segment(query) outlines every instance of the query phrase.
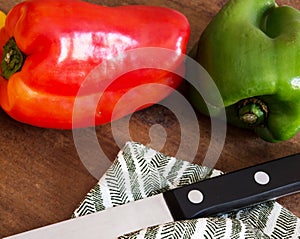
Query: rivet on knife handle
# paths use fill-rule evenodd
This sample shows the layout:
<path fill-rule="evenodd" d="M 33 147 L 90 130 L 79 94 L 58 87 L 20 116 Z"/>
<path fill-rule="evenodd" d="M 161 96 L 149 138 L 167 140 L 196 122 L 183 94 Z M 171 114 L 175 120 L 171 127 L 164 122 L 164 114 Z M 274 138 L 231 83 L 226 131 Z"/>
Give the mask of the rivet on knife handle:
<path fill-rule="evenodd" d="M 170 191 L 164 193 L 165 200 L 170 208 L 175 208 L 170 210 L 173 214 L 174 220 L 188 219 L 213 215 L 230 211 L 263 202 L 264 201 L 275 199 L 282 196 L 300 191 L 300 154 L 296 154 L 261 164 L 216 177 L 207 180 Z"/>

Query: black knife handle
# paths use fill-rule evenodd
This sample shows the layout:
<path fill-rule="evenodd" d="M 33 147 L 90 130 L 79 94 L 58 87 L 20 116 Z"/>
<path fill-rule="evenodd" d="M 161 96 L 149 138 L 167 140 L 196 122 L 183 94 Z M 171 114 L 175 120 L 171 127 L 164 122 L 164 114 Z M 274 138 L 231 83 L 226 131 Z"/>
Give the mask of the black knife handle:
<path fill-rule="evenodd" d="M 300 191 L 300 153 L 282 158 L 222 175 L 169 191 L 164 193 L 164 197 L 175 221 L 176 220 L 189 219 L 214 215 L 242 208 L 266 201 L 274 199 L 293 193 Z"/>

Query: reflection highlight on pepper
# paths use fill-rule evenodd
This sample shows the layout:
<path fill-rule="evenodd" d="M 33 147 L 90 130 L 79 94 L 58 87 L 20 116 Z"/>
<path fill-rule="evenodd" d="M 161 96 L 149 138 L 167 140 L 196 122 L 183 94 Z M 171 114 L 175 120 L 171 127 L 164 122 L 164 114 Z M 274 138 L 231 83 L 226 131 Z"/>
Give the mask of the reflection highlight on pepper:
<path fill-rule="evenodd" d="M 60 38 L 60 53 L 58 59 L 58 63 L 60 63 L 70 59 L 82 61 L 90 60 L 94 60 L 95 62 L 99 62 L 99 59 L 111 59 L 126 50 L 126 49 L 138 46 L 138 42 L 130 37 L 123 34 L 117 33 L 113 33 L 99 32 L 93 33 L 89 32 L 85 33 L 80 32 L 76 32 L 66 36 Z"/>

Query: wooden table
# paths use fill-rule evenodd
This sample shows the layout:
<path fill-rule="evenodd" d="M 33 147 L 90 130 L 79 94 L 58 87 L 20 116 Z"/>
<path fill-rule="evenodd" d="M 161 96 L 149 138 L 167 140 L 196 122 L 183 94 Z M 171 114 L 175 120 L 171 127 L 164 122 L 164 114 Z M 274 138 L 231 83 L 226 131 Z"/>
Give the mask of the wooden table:
<path fill-rule="evenodd" d="M 73 211 L 89 190 L 94 186 L 97 181 L 88 171 L 79 157 L 73 138 L 72 131 L 64 131 L 34 127 L 17 122 L 11 119 L 0 109 L 0 237 L 7 236 L 60 221 L 70 218 Z M 300 135 L 287 142 L 273 144 L 265 142 L 258 138 L 251 132 L 228 126 L 225 144 L 218 161 L 215 167 L 227 172 L 270 160 L 300 151 Z M 164 153 L 175 156 L 181 143 L 180 132 L 180 124 L 169 110 L 159 105 L 157 105 L 132 115 L 129 125 L 131 136 L 128 140 L 132 140 L 147 144 Z M 190 22 L 192 31 L 188 51 L 194 45 L 207 24 L 226 1 L 222 0 L 170 0 L 166 1 L 158 0 L 129 0 L 125 1 L 113 0 L 94 0 L 90 2 L 107 5 L 134 4 L 146 4 L 166 6 L 179 10 L 187 16 Z M 96 127 L 97 136 L 102 152 L 112 162 L 121 147 L 115 142 L 111 124 Z M 210 140 L 210 119 L 199 114 L 198 116 L 201 135 L 201 139 L 194 163 L 201 163 L 206 153 Z M 150 127 L 158 124 L 164 128 L 167 138 L 163 148 L 156 148 L 149 135 Z M 278 200 L 300 218 L 300 209 L 299 205 L 300 193 Z M 0 0 L 0 9 L 6 12 L 21 0 Z M 279 3 L 286 3 L 291 4 L 300 9 L 300 1 L 283 0 Z"/>

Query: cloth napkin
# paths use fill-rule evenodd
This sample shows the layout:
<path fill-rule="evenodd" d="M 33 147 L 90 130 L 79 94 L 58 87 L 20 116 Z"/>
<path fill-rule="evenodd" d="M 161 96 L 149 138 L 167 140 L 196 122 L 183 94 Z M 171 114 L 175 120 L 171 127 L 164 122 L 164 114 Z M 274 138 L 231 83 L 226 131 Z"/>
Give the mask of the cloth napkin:
<path fill-rule="evenodd" d="M 89 214 L 115 206 L 151 196 L 161 192 L 179 187 L 222 174 L 222 172 L 217 170 L 197 165 L 168 156 L 154 150 L 136 142 L 128 142 L 118 154 L 115 160 L 111 166 L 91 191 L 86 196 L 72 215 L 73 218 Z M 264 203 L 234 212 L 215 217 L 202 218 L 190 220 L 179 221 L 151 227 L 119 237 L 119 239 L 202 239 L 207 238 L 215 239 L 220 238 L 237 239 L 241 238 L 286 239 L 291 238 L 296 239 L 300 239 L 300 219 L 278 203 L 274 201 Z"/>

